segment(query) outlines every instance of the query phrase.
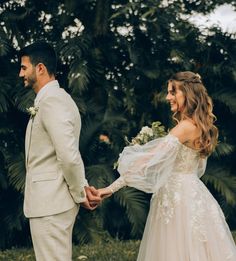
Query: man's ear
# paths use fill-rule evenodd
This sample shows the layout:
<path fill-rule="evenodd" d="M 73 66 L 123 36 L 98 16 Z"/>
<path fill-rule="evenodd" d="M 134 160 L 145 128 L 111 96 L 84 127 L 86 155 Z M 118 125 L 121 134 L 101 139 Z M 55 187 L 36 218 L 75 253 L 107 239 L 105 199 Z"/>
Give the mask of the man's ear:
<path fill-rule="evenodd" d="M 42 63 L 38 63 L 36 66 L 36 70 L 40 76 L 41 75 L 42 75 L 46 73 L 47 71 L 47 70 L 46 66 Z"/>

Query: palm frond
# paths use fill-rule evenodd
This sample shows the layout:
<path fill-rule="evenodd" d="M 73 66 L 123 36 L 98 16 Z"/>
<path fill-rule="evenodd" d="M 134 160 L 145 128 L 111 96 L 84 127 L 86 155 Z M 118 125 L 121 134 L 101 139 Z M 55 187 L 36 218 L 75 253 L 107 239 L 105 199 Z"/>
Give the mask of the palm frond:
<path fill-rule="evenodd" d="M 98 133 L 99 130 L 102 130 L 102 126 L 106 125 L 107 123 L 110 127 L 113 123 L 116 124 L 126 121 L 125 120 L 122 116 L 118 115 L 114 115 L 105 112 L 105 114 L 100 117 L 99 116 L 97 120 L 93 120 L 89 118 L 88 118 L 83 121 L 83 127 L 81 133 L 80 144 L 80 148 L 83 155 L 84 153 L 89 146 L 88 146 L 91 141 L 94 141 L 94 137 L 96 133 Z"/>
<path fill-rule="evenodd" d="M 33 105 L 34 103 L 35 95 L 32 89 L 29 90 L 22 87 L 18 89 L 13 98 L 15 105 L 20 111 L 25 112 L 26 112 L 26 108 L 27 108 Z"/>
<path fill-rule="evenodd" d="M 148 211 L 149 207 L 149 201 L 146 194 L 140 191 L 133 188 L 125 188 L 117 192 L 114 196 L 115 200 L 118 201 L 121 206 L 125 207 L 127 215 L 132 227 L 131 234 L 132 236 L 137 235 L 141 235 L 145 224 Z"/>
<path fill-rule="evenodd" d="M 5 90 L 3 83 L 2 85 L 0 80 L 0 112 L 6 112 L 8 107 L 9 102 L 5 91 L 4 88 Z"/>
<path fill-rule="evenodd" d="M 90 115 L 96 115 L 96 117 L 97 119 L 99 115 L 99 118 L 102 118 L 103 116 L 103 106 L 97 103 L 92 99 L 88 99 L 90 100 L 86 100 L 86 116 L 90 117 Z"/>
<path fill-rule="evenodd" d="M 230 110 L 233 114 L 234 113 L 236 112 L 236 93 L 231 91 L 224 90 L 220 90 L 222 91 L 215 92 L 212 94 L 212 98 L 221 102 L 227 106 Z"/>
<path fill-rule="evenodd" d="M 105 71 L 104 72 L 103 56 L 101 50 L 97 49 L 99 48 L 94 48 L 92 49 L 91 49 L 86 58 L 87 58 L 89 66 L 89 71 L 92 78 L 97 80 L 101 78 L 100 76 L 102 76 L 102 79 L 100 80 L 103 80 L 103 78 Z M 106 84 L 107 83 L 104 83 L 104 87 Z"/>
<path fill-rule="evenodd" d="M 68 76 L 69 82 L 69 86 L 73 91 L 81 94 L 85 89 L 87 91 L 88 85 L 92 78 L 96 79 L 101 75 L 103 75 L 104 67 L 101 62 L 102 58 L 101 51 L 97 48 L 93 48 L 92 44 L 93 44 L 92 40 L 87 36 L 81 35 L 74 38 L 60 43 L 58 48 L 61 55 L 62 62 L 69 65 L 70 69 Z"/>
<path fill-rule="evenodd" d="M 154 69 L 142 69 L 142 73 L 148 78 L 152 80 L 154 80 L 158 79 L 160 75 L 160 71 L 156 68 L 152 68 Z"/>
<path fill-rule="evenodd" d="M 76 104 L 83 119 L 83 115 L 85 115 L 87 111 L 87 105 L 83 98 L 77 95 L 79 94 L 75 93 L 71 92 L 73 93 L 70 93 L 70 94 L 72 98 Z"/>
<path fill-rule="evenodd" d="M 105 187 L 106 186 L 110 184 L 115 178 L 116 177 L 112 178 L 113 174 L 111 169 L 106 165 L 102 164 L 97 164 L 99 165 L 93 165 L 86 167 L 86 176 L 89 182 L 89 184 L 94 186 L 97 188 Z"/>
<path fill-rule="evenodd" d="M 7 163 L 8 174 L 9 184 L 13 186 L 16 190 L 22 193 L 23 193 L 25 184 L 25 173 L 24 154 L 25 153 L 21 152 L 16 155 L 12 155 L 7 157 L 6 159 Z"/>
<path fill-rule="evenodd" d="M 232 145 L 228 143 L 224 142 L 220 142 L 216 147 L 215 151 L 213 152 L 212 156 L 216 158 L 219 158 L 223 156 L 227 156 L 231 154 L 234 150 L 236 148 Z"/>
<path fill-rule="evenodd" d="M 11 79 L 7 77 L 0 77 L 0 112 L 6 112 L 11 104 L 12 103 L 10 94 L 13 87 L 12 88 L 13 82 L 12 84 L 12 79 Z"/>
<path fill-rule="evenodd" d="M 79 36 L 67 41 L 61 41 L 58 45 L 58 50 L 61 56 L 61 59 L 68 62 L 75 58 L 79 60 L 82 56 L 84 52 L 85 53 L 90 49 L 91 45 L 91 39 L 88 37 L 83 36 Z"/>
<path fill-rule="evenodd" d="M 4 56 L 8 54 L 12 49 L 12 48 L 9 42 L 6 34 L 3 29 L 2 27 L 0 30 L 0 56 Z"/>
<path fill-rule="evenodd" d="M 236 231 L 232 231 L 232 235 L 235 242 L 236 244 Z"/>
<path fill-rule="evenodd" d="M 165 100 L 166 96 L 166 90 L 162 90 L 160 91 L 155 91 L 153 94 L 153 98 L 152 102 L 156 108 L 157 108 L 160 103 L 166 103 L 166 98 Z"/>
<path fill-rule="evenodd" d="M 92 122 L 92 120 L 88 119 L 87 120 L 83 122 L 83 127 L 81 132 L 80 141 L 80 150 L 82 154 L 85 154 L 86 150 L 89 146 L 89 144 L 94 137 L 95 134 L 101 126 L 102 123 L 100 122 Z"/>
<path fill-rule="evenodd" d="M 89 82 L 89 73 L 88 66 L 86 58 L 85 59 L 87 53 L 89 52 L 91 44 L 91 41 L 89 37 L 79 36 L 74 38 L 69 41 L 63 41 L 59 43 L 58 48 L 59 53 L 60 51 L 62 61 L 63 63 L 67 63 L 70 67 L 70 71 L 68 76 L 69 82 L 69 87 L 76 90 L 80 93 L 87 89 L 87 85 Z"/>
<path fill-rule="evenodd" d="M 8 185 L 6 178 L 6 176 L 4 172 L 3 171 L 4 166 L 0 165 L 1 170 L 0 171 L 0 190 L 6 189 Z"/>
<path fill-rule="evenodd" d="M 127 120 L 123 115 L 119 114 L 111 113 L 107 111 L 106 111 L 104 115 L 103 122 L 105 124 L 110 124 L 108 125 L 113 126 L 119 124 L 128 122 L 127 121 Z"/>
<path fill-rule="evenodd" d="M 89 82 L 90 77 L 88 67 L 86 59 L 81 61 L 75 60 L 71 63 L 70 69 L 69 76 L 68 74 L 69 82 L 69 87 L 75 91 L 76 90 L 80 93 L 81 93 L 86 90 Z"/>
<path fill-rule="evenodd" d="M 26 18 L 27 14 L 28 15 L 33 11 L 34 7 L 30 8 L 21 7 L 19 4 L 12 2 L 5 8 L 5 9 L 2 15 L 2 19 L 6 22 L 11 23 L 13 22 L 17 24 L 18 21 L 21 21 Z M 17 8 L 17 13 L 16 11 Z"/>
<path fill-rule="evenodd" d="M 99 0 L 101 1 L 97 1 L 96 8 L 96 14 L 94 26 L 95 34 L 98 35 L 105 35 L 108 31 L 109 25 L 108 21 L 110 6 L 108 5 L 110 5 L 109 1 Z"/>
<path fill-rule="evenodd" d="M 217 167 L 216 166 L 208 168 L 206 173 L 202 178 L 205 183 L 213 185 L 214 189 L 220 193 L 224 196 L 228 204 L 233 206 L 236 205 L 236 177 L 234 176 L 229 175 L 229 174 L 228 170 L 223 168 L 224 167 Z"/>
<path fill-rule="evenodd" d="M 133 9 L 135 10 L 137 3 L 133 3 L 129 2 L 130 3 L 124 4 L 118 8 L 116 12 L 110 17 L 110 19 L 114 19 L 124 15 L 128 13 L 129 13 L 130 10 Z"/>
<path fill-rule="evenodd" d="M 102 240 L 102 238 L 106 238 L 103 235 L 107 233 L 103 230 L 102 225 L 101 219 L 98 215 L 99 209 L 94 212 L 88 211 L 84 209 L 81 208 L 73 230 L 74 238 L 79 244 L 84 244 L 90 242 L 95 243 L 95 244 Z"/>

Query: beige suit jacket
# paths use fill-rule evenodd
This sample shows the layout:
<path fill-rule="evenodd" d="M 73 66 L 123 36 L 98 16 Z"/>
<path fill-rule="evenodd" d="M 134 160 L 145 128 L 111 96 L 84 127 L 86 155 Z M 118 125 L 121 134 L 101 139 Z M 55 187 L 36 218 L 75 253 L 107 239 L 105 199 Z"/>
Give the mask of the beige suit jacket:
<path fill-rule="evenodd" d="M 30 119 L 27 127 L 25 143 L 26 163 L 26 178 L 24 204 L 24 213 L 26 217 L 39 217 L 61 213 L 74 207 L 76 203 L 82 203 L 86 198 L 84 188 L 87 184 L 84 172 L 84 166 L 79 151 L 79 138 L 81 126 L 80 114 L 76 105 L 70 96 L 64 90 L 60 88 L 57 81 L 52 81 L 40 90 L 44 90 L 43 94 L 37 104 L 38 110 L 35 116 Z"/>

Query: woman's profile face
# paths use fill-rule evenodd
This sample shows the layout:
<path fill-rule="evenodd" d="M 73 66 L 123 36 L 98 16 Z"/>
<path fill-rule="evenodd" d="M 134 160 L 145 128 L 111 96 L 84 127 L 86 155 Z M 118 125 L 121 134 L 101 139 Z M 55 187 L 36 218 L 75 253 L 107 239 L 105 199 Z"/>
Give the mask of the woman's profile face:
<path fill-rule="evenodd" d="M 179 89 L 179 85 L 177 81 L 174 82 L 176 84 L 174 84 L 175 86 L 173 87 L 173 81 L 169 81 L 168 86 L 168 92 L 166 98 L 167 101 L 169 102 L 171 111 L 174 112 L 180 111 L 179 112 L 183 111 L 185 102 L 185 98 L 183 92 Z"/>

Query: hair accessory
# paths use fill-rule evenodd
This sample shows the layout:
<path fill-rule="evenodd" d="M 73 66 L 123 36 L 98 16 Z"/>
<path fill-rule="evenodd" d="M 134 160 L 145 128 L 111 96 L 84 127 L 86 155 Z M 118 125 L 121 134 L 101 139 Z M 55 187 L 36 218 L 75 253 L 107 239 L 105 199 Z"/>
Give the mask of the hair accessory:
<path fill-rule="evenodd" d="M 198 79 L 199 77 L 199 80 L 201 80 L 201 76 L 197 73 L 195 74 Z"/>

